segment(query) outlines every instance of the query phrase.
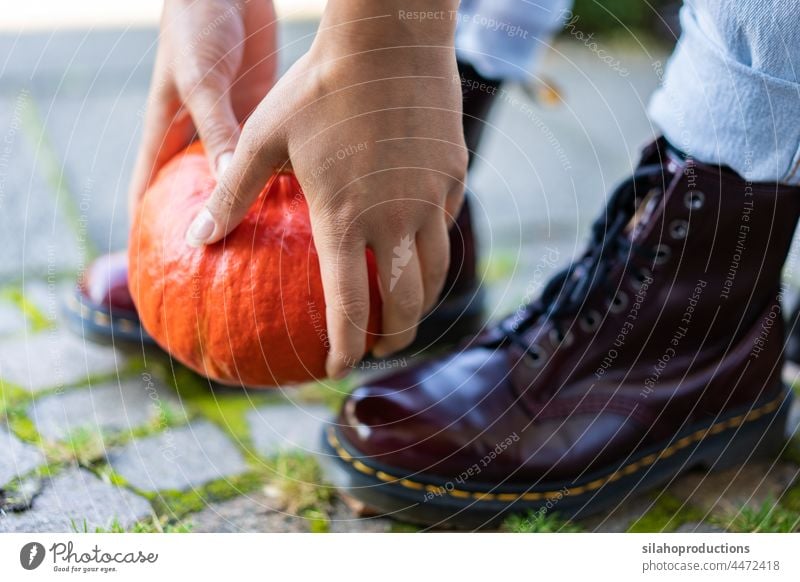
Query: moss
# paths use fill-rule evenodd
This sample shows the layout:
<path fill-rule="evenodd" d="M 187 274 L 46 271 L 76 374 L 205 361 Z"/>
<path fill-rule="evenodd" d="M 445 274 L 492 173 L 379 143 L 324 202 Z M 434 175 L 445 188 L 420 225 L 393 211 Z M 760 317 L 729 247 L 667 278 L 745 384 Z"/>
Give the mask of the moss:
<path fill-rule="evenodd" d="M 237 442 L 246 444 L 250 442 L 249 429 L 246 418 L 248 412 L 268 400 L 267 394 L 261 393 L 255 393 L 251 391 L 240 391 L 225 389 L 215 391 L 209 385 L 208 381 L 201 378 L 186 368 L 176 367 L 172 375 L 172 384 L 186 407 L 199 413 L 231 434 Z"/>
<path fill-rule="evenodd" d="M 330 533 L 330 521 L 327 514 L 317 509 L 309 509 L 302 512 L 302 517 L 308 521 L 311 533 Z"/>
<path fill-rule="evenodd" d="M 28 323 L 31 331 L 40 331 L 52 327 L 53 323 L 45 314 L 41 312 L 35 304 L 26 298 L 20 286 L 11 286 L 0 290 L 0 299 L 4 299 L 11 303 L 20 310 Z"/>
<path fill-rule="evenodd" d="M 392 521 L 389 527 L 390 533 L 415 533 L 420 531 L 421 527 L 414 524 L 406 523 L 407 522 Z"/>
<path fill-rule="evenodd" d="M 316 459 L 311 455 L 300 453 L 283 453 L 267 463 L 266 467 L 270 474 L 268 478 L 270 482 L 277 490 L 286 511 L 293 514 L 300 514 L 308 510 L 327 512 L 335 490 L 331 486 L 324 482 L 323 473 Z"/>
<path fill-rule="evenodd" d="M 704 521 L 705 513 L 701 510 L 682 501 L 669 493 L 662 493 L 657 498 L 654 504 L 647 513 L 636 520 L 629 527 L 627 532 L 638 533 L 645 533 L 668 532 L 673 531 L 685 523 Z"/>
<path fill-rule="evenodd" d="M 202 510 L 211 503 L 227 500 L 252 491 L 256 489 L 263 484 L 263 476 L 256 473 L 249 473 L 241 475 L 214 481 L 201 487 L 186 491 L 167 490 L 155 493 L 151 492 L 136 491 L 150 500 L 156 513 L 160 517 L 170 519 L 180 519 L 188 514 Z"/>
<path fill-rule="evenodd" d="M 15 384 L 0 379 L 0 416 L 6 416 L 11 410 L 23 408 L 32 401 L 30 393 Z"/>
<path fill-rule="evenodd" d="M 30 443 L 39 445 L 42 441 L 41 437 L 34 423 L 27 415 L 27 405 L 19 401 L 14 407 L 6 410 L 5 413 L 6 421 L 10 429 L 19 439 Z"/>
<path fill-rule="evenodd" d="M 773 500 L 767 500 L 760 506 L 755 508 L 745 506 L 733 515 L 728 514 L 713 518 L 713 522 L 731 532 L 740 533 L 783 533 L 800 532 L 800 514 L 795 510 L 787 508 Z"/>
<path fill-rule="evenodd" d="M 564 520 L 556 513 L 548 513 L 530 512 L 526 514 L 515 514 L 508 517 L 502 525 L 502 529 L 509 532 L 518 533 L 570 533 L 581 532 L 582 528 L 568 520 Z"/>

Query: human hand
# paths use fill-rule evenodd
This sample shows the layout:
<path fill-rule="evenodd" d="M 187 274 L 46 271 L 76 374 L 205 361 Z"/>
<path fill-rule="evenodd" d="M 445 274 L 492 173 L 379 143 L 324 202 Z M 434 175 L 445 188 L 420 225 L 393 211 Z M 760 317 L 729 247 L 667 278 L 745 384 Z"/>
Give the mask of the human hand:
<path fill-rule="evenodd" d="M 166 0 L 162 15 L 159 43 L 144 121 L 143 137 L 129 190 L 129 204 L 132 215 L 138 201 L 163 164 L 184 148 L 198 135 L 203 141 L 211 166 L 219 173 L 230 159 L 239 136 L 241 125 L 257 106 L 275 82 L 277 66 L 276 20 L 272 0 Z"/>
<path fill-rule="evenodd" d="M 306 195 L 323 282 L 330 349 L 325 370 L 336 378 L 361 359 L 365 351 L 369 301 L 365 248 L 374 250 L 383 300 L 382 335 L 372 352 L 379 357 L 407 346 L 413 339 L 420 316 L 434 304 L 442 288 L 449 261 L 448 224 L 457 213 L 462 201 L 467 159 L 461 120 L 461 93 L 453 47 L 454 21 L 405 22 L 393 6 L 419 3 L 422 10 L 430 9 L 431 1 L 331 0 L 312 48 L 273 88 L 245 125 L 230 166 L 222 176 L 212 196 L 187 233 L 189 244 L 207 244 L 220 240 L 240 222 L 272 173 L 290 163 Z M 456 10 L 457 2 L 438 1 L 441 6 Z"/>

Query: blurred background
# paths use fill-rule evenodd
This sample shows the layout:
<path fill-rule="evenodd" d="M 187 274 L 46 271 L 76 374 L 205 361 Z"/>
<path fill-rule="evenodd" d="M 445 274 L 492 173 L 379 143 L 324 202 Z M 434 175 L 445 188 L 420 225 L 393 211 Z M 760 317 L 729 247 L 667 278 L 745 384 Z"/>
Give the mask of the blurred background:
<path fill-rule="evenodd" d="M 111 3 L 99 0 L 12 2 L 3 0 L 0 27 L 0 131 L 12 136 L 2 163 L 2 214 L 0 256 L 0 280 L 10 281 L 50 274 L 67 278 L 96 254 L 125 247 L 127 236 L 125 194 L 139 139 L 144 105 L 156 47 L 160 0 Z M 500 313 L 517 305 L 534 267 L 551 246 L 559 249 L 560 265 L 581 249 L 584 232 L 601 206 L 604 194 L 634 165 L 638 147 L 658 133 L 644 113 L 648 97 L 656 86 L 674 35 L 669 26 L 677 10 L 675 3 L 657 2 L 577 0 L 573 22 L 547 54 L 537 83 L 530 87 L 508 86 L 490 121 L 470 182 L 483 250 L 482 258 L 493 304 Z M 308 48 L 325 2 L 321 0 L 280 0 L 276 3 L 281 21 L 281 62 L 284 69 Z M 596 42 L 605 51 L 601 60 Z"/>

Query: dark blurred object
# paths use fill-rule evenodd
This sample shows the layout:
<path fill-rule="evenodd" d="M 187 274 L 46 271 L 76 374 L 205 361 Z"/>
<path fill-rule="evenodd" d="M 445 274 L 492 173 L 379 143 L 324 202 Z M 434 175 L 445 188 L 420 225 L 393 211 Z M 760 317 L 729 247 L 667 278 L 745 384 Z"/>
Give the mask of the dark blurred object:
<path fill-rule="evenodd" d="M 575 0 L 570 19 L 578 18 L 573 23 L 575 28 L 581 30 L 585 33 L 603 37 L 649 35 L 669 43 L 675 43 L 680 30 L 677 16 L 681 3 L 674 0 L 652 0 L 645 2 L 638 0 L 608 0 L 601 2 L 597 0 Z"/>

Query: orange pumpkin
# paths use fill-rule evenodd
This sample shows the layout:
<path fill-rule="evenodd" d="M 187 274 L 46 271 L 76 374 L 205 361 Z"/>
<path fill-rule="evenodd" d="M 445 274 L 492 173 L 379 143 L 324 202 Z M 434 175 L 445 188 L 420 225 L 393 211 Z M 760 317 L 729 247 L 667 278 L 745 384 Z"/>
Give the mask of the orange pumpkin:
<path fill-rule="evenodd" d="M 175 358 L 198 373 L 225 384 L 266 387 L 325 377 L 325 362 L 328 351 L 324 297 L 317 254 L 312 237 L 307 205 L 299 184 L 292 173 L 278 173 L 270 179 L 242 223 L 221 242 L 201 248 L 189 247 L 184 238 L 190 223 L 216 186 L 201 144 L 195 143 L 166 164 L 146 193 L 133 220 L 129 248 L 129 286 L 143 326 L 153 339 Z M 368 329 L 368 348 L 373 345 L 380 327 L 380 296 L 373 256 L 368 250 L 366 258 L 370 277 L 370 315 Z"/>

